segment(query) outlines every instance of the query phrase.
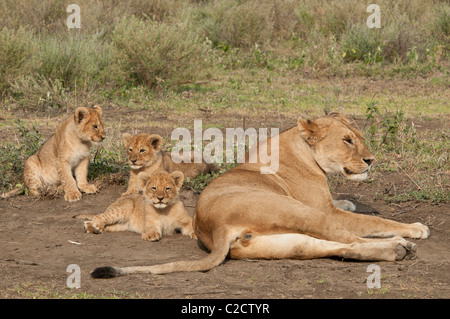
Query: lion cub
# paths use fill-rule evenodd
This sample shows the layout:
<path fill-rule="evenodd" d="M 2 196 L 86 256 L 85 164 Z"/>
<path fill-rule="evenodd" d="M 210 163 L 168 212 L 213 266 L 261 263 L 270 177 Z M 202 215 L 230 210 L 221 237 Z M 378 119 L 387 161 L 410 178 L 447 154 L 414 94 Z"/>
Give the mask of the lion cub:
<path fill-rule="evenodd" d="M 133 194 L 121 197 L 108 207 L 106 211 L 98 215 L 92 216 L 81 215 L 78 217 L 93 217 L 91 221 L 85 221 L 84 225 L 86 232 L 93 233 L 101 233 L 106 230 L 112 232 L 129 230 L 141 234 L 142 240 L 156 241 L 162 238 L 162 235 L 166 235 L 173 234 L 175 230 L 181 230 L 182 235 L 187 235 L 192 238 L 196 238 L 192 224 L 192 218 L 188 213 L 182 201 L 178 200 L 178 194 L 183 182 L 184 176 L 182 172 L 176 171 L 171 173 L 161 172 L 151 175 L 145 172 L 140 173 L 137 177 L 141 194 Z"/>
<path fill-rule="evenodd" d="M 45 193 L 47 191 L 61 184 L 65 194 L 63 198 L 67 201 L 72 202 L 79 200 L 82 196 L 80 191 L 90 194 L 98 191 L 96 186 L 87 182 L 87 177 L 90 149 L 93 145 L 102 141 L 105 137 L 102 119 L 102 109 L 98 105 L 91 108 L 83 107 L 79 107 L 75 110 L 74 115 L 70 117 L 57 127 L 55 132 L 40 148 L 36 153 L 28 158 L 25 164 L 23 176 L 25 185 L 28 189 L 30 195 L 37 196 Z M 76 181 L 74 178 L 71 171 L 74 170 Z"/>
<path fill-rule="evenodd" d="M 145 133 L 141 133 L 134 136 L 128 133 L 123 133 L 123 141 L 126 148 L 130 167 L 130 177 L 127 190 L 123 195 L 138 193 L 138 174 L 142 172 L 146 172 L 150 174 L 159 171 L 164 171 L 168 172 L 179 171 L 183 172 L 184 176 L 190 178 L 194 178 L 203 173 L 205 174 L 218 170 L 215 164 L 209 164 L 203 161 L 200 163 L 187 163 L 182 162 L 178 164 L 173 161 L 170 153 L 166 153 L 161 150 L 162 142 L 162 137 L 156 134 L 149 135 Z M 191 152 L 191 159 L 195 155 Z"/>

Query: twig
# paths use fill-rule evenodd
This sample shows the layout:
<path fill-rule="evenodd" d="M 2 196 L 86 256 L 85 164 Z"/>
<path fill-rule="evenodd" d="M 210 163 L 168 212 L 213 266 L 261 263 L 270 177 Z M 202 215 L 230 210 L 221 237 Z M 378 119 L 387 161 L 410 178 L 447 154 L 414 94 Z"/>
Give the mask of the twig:
<path fill-rule="evenodd" d="M 422 187 L 407 173 L 398 163 L 394 161 L 394 162 L 407 176 L 419 189 L 420 190 L 422 190 Z"/>

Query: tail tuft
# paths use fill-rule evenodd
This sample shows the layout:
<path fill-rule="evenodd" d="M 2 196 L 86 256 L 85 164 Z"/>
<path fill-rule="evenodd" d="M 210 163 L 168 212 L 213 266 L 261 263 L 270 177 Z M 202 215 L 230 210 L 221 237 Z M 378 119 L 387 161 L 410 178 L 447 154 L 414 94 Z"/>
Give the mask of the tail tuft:
<path fill-rule="evenodd" d="M 94 278 L 110 278 L 117 277 L 121 276 L 125 274 L 120 268 L 116 268 L 108 266 L 104 267 L 101 267 L 97 268 L 91 273 L 91 277 Z"/>

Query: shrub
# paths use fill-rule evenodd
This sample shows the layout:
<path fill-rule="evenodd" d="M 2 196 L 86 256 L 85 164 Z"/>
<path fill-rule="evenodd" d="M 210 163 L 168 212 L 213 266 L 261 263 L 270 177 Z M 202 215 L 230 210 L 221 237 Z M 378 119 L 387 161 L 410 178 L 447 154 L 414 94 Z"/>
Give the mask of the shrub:
<path fill-rule="evenodd" d="M 25 73 L 29 70 L 30 66 L 29 60 L 33 52 L 32 33 L 26 28 L 20 28 L 16 30 L 6 28 L 0 29 L 0 96 L 5 94 L 11 83 L 21 74 Z"/>
<path fill-rule="evenodd" d="M 207 46 L 184 25 L 169 25 L 165 23 L 159 23 L 152 21 L 143 21 L 132 16 L 121 21 L 114 31 L 113 36 L 113 50 L 114 60 L 117 65 L 116 75 L 126 83 L 130 81 L 135 84 L 142 84 L 150 87 L 165 86 L 171 87 L 198 80 L 205 76 L 207 68 L 206 61 L 206 54 Z"/>

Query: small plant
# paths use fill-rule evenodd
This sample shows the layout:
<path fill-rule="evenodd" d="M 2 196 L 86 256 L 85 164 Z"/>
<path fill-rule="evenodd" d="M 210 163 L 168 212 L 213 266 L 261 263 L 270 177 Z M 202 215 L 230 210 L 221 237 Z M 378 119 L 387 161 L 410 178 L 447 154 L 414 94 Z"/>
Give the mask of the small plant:
<path fill-rule="evenodd" d="M 18 187 L 22 187 L 22 179 L 24 164 L 27 158 L 36 152 L 42 144 L 43 138 L 41 134 L 33 124 L 31 128 L 20 120 L 15 120 L 16 126 L 15 128 L 20 134 L 17 141 L 5 143 L 1 145 L 0 166 L 0 184 L 2 189 L 7 190 L 17 186 Z"/>

